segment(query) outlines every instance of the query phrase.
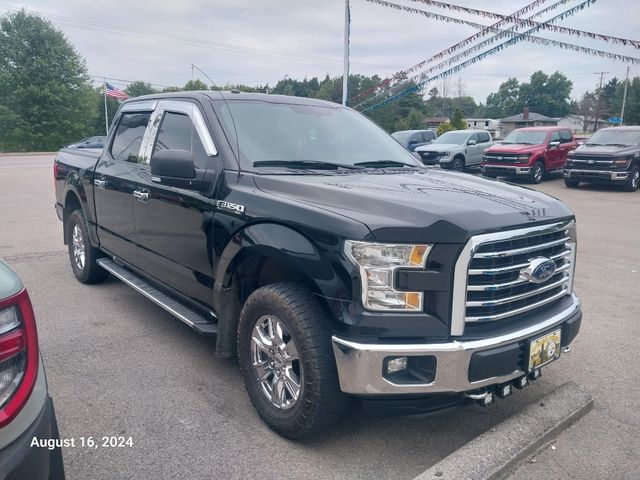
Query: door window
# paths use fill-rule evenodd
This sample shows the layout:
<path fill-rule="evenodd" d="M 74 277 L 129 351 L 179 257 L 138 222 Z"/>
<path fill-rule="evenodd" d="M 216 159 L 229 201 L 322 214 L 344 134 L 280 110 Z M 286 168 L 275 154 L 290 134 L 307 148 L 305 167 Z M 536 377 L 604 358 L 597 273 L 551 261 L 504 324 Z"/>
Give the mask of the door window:
<path fill-rule="evenodd" d="M 120 118 L 115 136 L 112 143 L 110 151 L 113 158 L 120 161 L 134 163 L 138 163 L 140 149 L 142 142 L 151 113 L 149 112 L 134 112 L 130 113 L 124 113 Z"/>
<path fill-rule="evenodd" d="M 491 141 L 491 137 L 489 133 L 486 133 L 482 132 L 484 133 L 479 133 L 477 134 L 478 138 L 478 143 L 484 143 L 489 142 Z"/>
<path fill-rule="evenodd" d="M 426 132 L 422 132 L 422 141 L 425 142 L 430 142 L 434 140 L 435 139 L 435 135 L 434 132 L 428 131 L 424 131 Z"/>
<path fill-rule="evenodd" d="M 573 139 L 571 132 L 568 130 L 561 130 L 559 135 L 561 143 L 571 143 Z"/>
<path fill-rule="evenodd" d="M 553 132 L 550 138 L 549 142 L 559 142 L 560 140 L 560 136 L 558 132 L 556 131 L 557 132 Z"/>
<path fill-rule="evenodd" d="M 194 162 L 196 168 L 206 169 L 207 155 L 202 143 L 194 126 L 189 116 L 185 114 L 166 111 L 164 114 L 153 149 L 153 154 L 163 149 L 176 149 L 189 151 L 192 155 Z"/>

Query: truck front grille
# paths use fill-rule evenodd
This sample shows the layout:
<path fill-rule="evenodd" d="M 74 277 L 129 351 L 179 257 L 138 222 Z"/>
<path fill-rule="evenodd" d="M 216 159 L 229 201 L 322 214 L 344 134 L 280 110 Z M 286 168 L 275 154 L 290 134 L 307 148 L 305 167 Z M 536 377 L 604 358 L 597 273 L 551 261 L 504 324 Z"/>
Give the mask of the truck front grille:
<path fill-rule="evenodd" d="M 515 236 L 505 239 L 480 241 L 474 250 L 469 264 L 466 294 L 465 323 L 487 322 L 505 319 L 550 304 L 571 293 L 571 277 L 573 273 L 573 261 L 575 249 L 570 245 L 572 240 L 566 223 L 549 229 L 536 231 L 520 236 Z M 554 274 L 543 282 L 537 283 L 525 277 L 522 272 L 527 268 L 532 260 L 539 257 L 543 257 L 553 260 L 557 266 Z"/>
<path fill-rule="evenodd" d="M 518 163 L 518 158 L 523 155 L 523 154 L 495 153 L 485 153 L 484 158 L 485 161 L 491 163 Z"/>

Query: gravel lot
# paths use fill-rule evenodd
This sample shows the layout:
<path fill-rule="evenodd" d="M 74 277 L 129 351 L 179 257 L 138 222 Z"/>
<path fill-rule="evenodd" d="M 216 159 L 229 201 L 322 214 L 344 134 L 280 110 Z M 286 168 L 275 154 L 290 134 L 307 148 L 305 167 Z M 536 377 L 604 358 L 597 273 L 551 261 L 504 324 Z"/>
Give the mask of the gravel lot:
<path fill-rule="evenodd" d="M 0 255 L 19 273 L 31 294 L 39 325 L 40 344 L 63 438 L 114 435 L 132 436 L 135 446 L 122 448 L 68 448 L 63 451 L 69 479 L 270 478 L 411 478 L 480 433 L 570 378 L 589 387 L 597 403 L 593 412 L 561 436 L 552 457 L 539 465 L 553 463 L 551 472 L 524 469 L 522 474 L 532 477 L 622 478 L 636 471 L 640 449 L 640 412 L 637 408 L 640 379 L 637 373 L 640 359 L 637 353 L 640 262 L 638 214 L 640 195 L 593 187 L 567 190 L 558 176 L 536 187 L 565 201 L 577 212 L 579 228 L 578 270 L 576 288 L 584 303 L 585 321 L 571 353 L 545 369 L 542 381 L 484 410 L 477 406 L 429 417 L 371 417 L 357 407 L 342 425 L 321 438 L 301 443 L 289 442 L 272 433 L 256 416 L 246 395 L 235 361 L 215 359 L 212 341 L 201 337 L 116 279 L 97 286 L 82 286 L 72 275 L 54 207 L 51 155 L 0 157 L 0 219 Z"/>

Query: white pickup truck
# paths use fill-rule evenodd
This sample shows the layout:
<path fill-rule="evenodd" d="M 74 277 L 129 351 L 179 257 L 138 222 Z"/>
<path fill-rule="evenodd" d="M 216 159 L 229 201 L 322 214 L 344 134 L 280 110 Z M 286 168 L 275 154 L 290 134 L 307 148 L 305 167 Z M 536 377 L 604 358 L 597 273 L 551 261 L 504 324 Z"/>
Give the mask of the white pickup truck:
<path fill-rule="evenodd" d="M 466 167 L 476 165 L 480 165 L 485 150 L 493 145 L 494 142 L 489 132 L 482 130 L 461 130 L 447 132 L 428 145 L 416 148 L 415 152 L 419 154 L 424 164 L 429 165 L 440 165 L 441 167 L 461 171 Z"/>

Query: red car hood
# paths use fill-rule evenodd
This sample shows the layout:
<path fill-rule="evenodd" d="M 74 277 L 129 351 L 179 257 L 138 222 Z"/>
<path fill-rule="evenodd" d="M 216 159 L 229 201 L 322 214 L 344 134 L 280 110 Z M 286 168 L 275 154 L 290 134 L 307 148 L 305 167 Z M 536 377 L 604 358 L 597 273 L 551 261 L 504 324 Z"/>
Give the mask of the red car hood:
<path fill-rule="evenodd" d="M 508 144 L 506 145 L 502 144 L 494 145 L 486 150 L 485 153 L 527 153 L 535 151 L 544 146 L 540 145 L 514 144 Z"/>

